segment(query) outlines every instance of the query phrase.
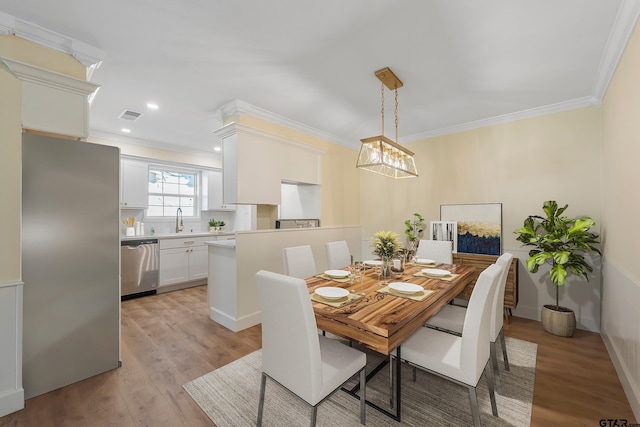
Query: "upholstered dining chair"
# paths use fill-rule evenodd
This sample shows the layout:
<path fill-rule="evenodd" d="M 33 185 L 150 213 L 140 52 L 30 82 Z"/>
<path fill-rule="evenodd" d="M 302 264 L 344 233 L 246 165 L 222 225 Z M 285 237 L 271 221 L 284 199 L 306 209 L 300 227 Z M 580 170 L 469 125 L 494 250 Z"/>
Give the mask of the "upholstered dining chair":
<path fill-rule="evenodd" d="M 313 253 L 310 245 L 304 245 L 303 246 L 299 246 L 283 248 L 283 260 L 284 274 L 293 277 L 302 278 L 311 277 L 317 273 Z"/>
<path fill-rule="evenodd" d="M 352 257 L 347 243 L 344 239 L 340 241 L 329 242 L 325 243 L 327 259 L 327 265 L 329 270 L 336 269 L 341 269 L 349 266 L 352 262 Z"/>
<path fill-rule="evenodd" d="M 260 300 L 262 319 L 262 370 L 257 425 L 261 427 L 264 405 L 266 379 L 270 378 L 313 407 L 310 426 L 315 426 L 318 405 L 337 390 L 355 374 L 360 373 L 360 423 L 365 424 L 365 376 L 366 355 L 362 352 L 337 341 L 320 336 L 316 332 L 316 321 L 305 280 L 262 270 L 255 275 Z"/>
<path fill-rule="evenodd" d="M 452 252 L 453 248 L 453 242 L 449 241 L 431 240 L 420 240 L 418 246 L 416 253 L 416 257 L 419 258 L 431 259 L 439 263 L 452 264 L 453 260 Z"/>
<path fill-rule="evenodd" d="M 496 341 L 500 337 L 505 368 L 505 372 L 510 370 L 503 328 L 504 318 L 504 296 L 507 278 L 513 257 L 512 253 L 505 253 L 496 260 L 496 264 L 501 267 L 501 274 L 498 286 L 492 301 L 490 329 L 490 354 L 496 386 L 498 393 L 502 394 L 501 382 L 496 353 Z M 437 313 L 427 321 L 426 326 L 439 329 L 443 331 L 460 335 L 463 331 L 464 324 L 467 308 L 455 305 L 446 305 Z"/>
<path fill-rule="evenodd" d="M 474 426 L 480 426 L 480 416 L 477 399 L 476 388 L 484 369 L 488 386 L 493 415 L 498 417 L 494 388 L 492 370 L 489 364 L 489 337 L 492 300 L 500 280 L 501 270 L 499 266 L 492 264 L 480 274 L 473 290 L 465 316 L 465 326 L 460 336 L 424 327 L 420 328 L 402 344 L 402 360 L 417 368 L 434 374 L 458 384 L 468 387 L 473 418 Z"/>

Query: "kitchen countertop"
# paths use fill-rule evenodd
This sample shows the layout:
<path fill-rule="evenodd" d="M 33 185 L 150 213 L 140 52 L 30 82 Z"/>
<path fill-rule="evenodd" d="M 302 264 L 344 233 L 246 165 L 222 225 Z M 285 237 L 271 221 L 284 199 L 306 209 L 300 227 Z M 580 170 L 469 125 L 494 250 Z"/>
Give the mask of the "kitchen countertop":
<path fill-rule="evenodd" d="M 221 247 L 225 248 L 232 249 L 236 247 L 236 243 L 234 238 L 233 240 L 209 241 L 205 242 L 206 245 L 211 246 Z"/>
<path fill-rule="evenodd" d="M 231 236 L 235 235 L 235 232 L 223 231 L 221 232 L 199 232 L 179 233 L 157 234 L 149 234 L 133 236 L 121 236 L 121 241 L 137 240 L 144 239 L 175 239 L 180 238 L 199 237 L 222 236 Z"/>

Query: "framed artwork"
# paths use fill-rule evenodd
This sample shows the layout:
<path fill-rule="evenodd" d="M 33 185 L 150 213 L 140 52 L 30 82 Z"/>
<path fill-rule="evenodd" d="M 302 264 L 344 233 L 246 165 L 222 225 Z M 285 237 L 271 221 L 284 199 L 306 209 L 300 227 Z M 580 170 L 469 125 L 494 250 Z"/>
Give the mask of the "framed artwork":
<path fill-rule="evenodd" d="M 464 204 L 440 205 L 440 217 L 441 221 L 455 221 L 457 224 L 457 252 L 464 253 L 495 255 L 501 255 L 502 207 L 502 203 L 488 203 L 484 204 Z"/>
<path fill-rule="evenodd" d="M 430 221 L 430 240 L 447 240 L 453 242 L 453 253 L 457 252 L 457 222 L 453 221 Z"/>

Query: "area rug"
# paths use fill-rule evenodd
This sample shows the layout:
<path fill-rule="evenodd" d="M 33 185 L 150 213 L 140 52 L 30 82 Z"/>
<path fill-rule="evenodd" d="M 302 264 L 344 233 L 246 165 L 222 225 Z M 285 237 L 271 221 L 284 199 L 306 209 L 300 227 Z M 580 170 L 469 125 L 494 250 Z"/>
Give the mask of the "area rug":
<path fill-rule="evenodd" d="M 183 385 L 189 394 L 218 427 L 252 426 L 256 424 L 261 372 L 261 351 L 259 350 Z M 366 410 L 366 424 L 370 426 L 450 426 L 473 425 L 468 389 L 419 370 L 414 383 L 411 366 L 402 366 L 402 422 L 398 423 L 370 406 Z M 536 344 L 507 337 L 506 341 L 511 371 L 505 373 L 499 342 L 497 347 L 503 394 L 496 394 L 499 418 L 494 417 L 491 412 L 488 389 L 483 375 L 477 389 L 482 426 L 530 426 L 537 348 Z M 311 409 L 308 405 L 269 379 L 266 387 L 263 426 L 309 426 Z M 359 400 L 339 390 L 318 407 L 317 426 L 359 426 Z M 367 398 L 382 407 L 389 408 L 389 376 L 387 367 L 367 383 Z M 367 371 L 381 360 L 382 356 L 374 352 L 367 351 Z M 351 383 L 357 384 L 357 377 Z"/>

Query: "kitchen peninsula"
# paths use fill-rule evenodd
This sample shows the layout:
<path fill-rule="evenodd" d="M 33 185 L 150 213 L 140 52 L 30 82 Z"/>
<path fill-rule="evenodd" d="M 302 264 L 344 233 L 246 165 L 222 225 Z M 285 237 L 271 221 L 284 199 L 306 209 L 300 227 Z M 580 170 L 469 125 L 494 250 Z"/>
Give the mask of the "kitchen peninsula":
<path fill-rule="evenodd" d="M 321 272 L 327 269 L 325 242 L 346 240 L 354 259 L 362 259 L 361 226 L 339 226 L 299 229 L 282 229 L 238 231 L 235 240 L 207 241 L 209 261 L 208 284 L 208 300 L 211 319 L 231 330 L 236 332 L 261 323 L 260 305 L 255 282 L 255 274 L 260 270 L 266 270 L 283 274 L 282 248 L 304 245 L 310 245 L 312 249 L 317 271 Z"/>

